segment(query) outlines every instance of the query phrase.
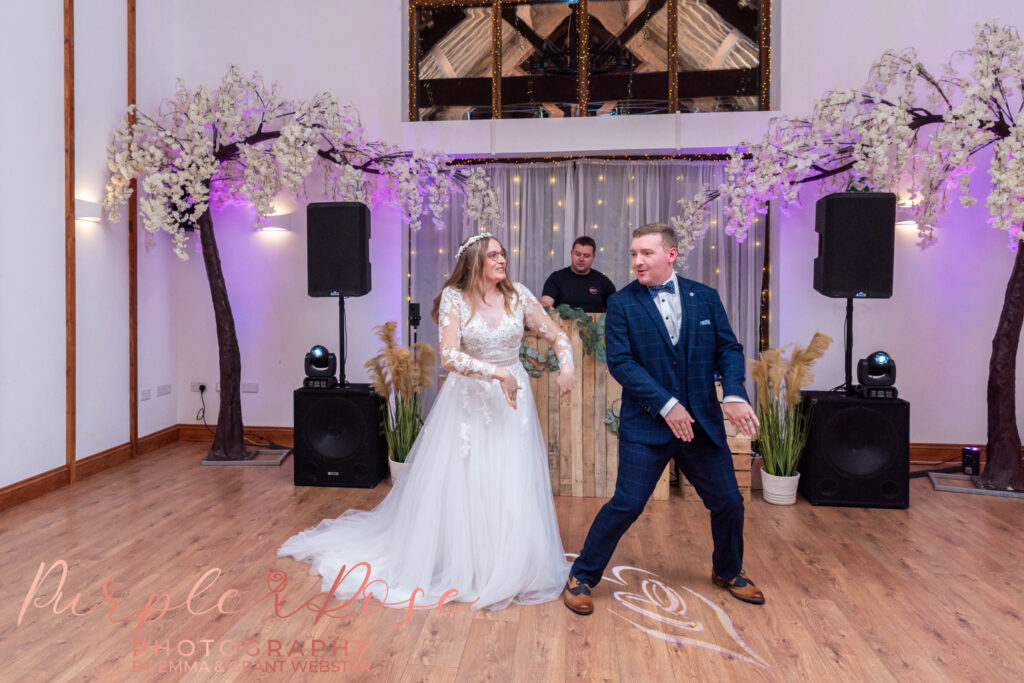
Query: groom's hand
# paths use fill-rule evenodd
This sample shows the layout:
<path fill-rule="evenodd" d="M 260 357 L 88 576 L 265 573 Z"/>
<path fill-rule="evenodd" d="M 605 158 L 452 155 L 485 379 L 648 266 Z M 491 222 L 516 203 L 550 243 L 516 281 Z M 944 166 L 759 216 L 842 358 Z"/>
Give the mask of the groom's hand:
<path fill-rule="evenodd" d="M 692 441 L 694 435 L 692 427 L 694 420 L 680 402 L 675 404 L 669 411 L 665 418 L 673 433 L 676 437 L 686 442 Z"/>
<path fill-rule="evenodd" d="M 728 401 L 721 404 L 724 415 L 742 435 L 753 438 L 756 434 L 759 423 L 756 414 L 748 403 L 744 401 Z"/>

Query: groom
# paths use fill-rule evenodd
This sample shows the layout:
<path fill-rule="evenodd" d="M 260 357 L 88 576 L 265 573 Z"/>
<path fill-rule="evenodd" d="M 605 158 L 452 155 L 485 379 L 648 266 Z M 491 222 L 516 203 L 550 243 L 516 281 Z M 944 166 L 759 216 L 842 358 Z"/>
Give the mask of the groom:
<path fill-rule="evenodd" d="M 630 247 L 631 265 L 638 278 L 609 298 L 605 324 L 607 363 L 610 373 L 622 386 L 619 432 L 619 459 L 615 493 L 594 518 L 582 551 L 572 566 L 563 599 L 568 609 L 585 616 L 593 611 L 591 589 L 598 583 L 622 535 L 639 516 L 668 462 L 673 458 L 709 510 L 714 547 L 712 581 L 743 601 L 762 605 L 765 596 L 742 572 L 744 508 L 724 430 L 723 413 L 744 435 L 754 436 L 758 422 L 744 392 L 745 364 L 742 348 L 733 333 L 716 290 L 674 275 L 678 244 L 673 228 L 657 222 L 634 230 Z M 720 408 L 714 383 L 715 370 L 721 375 L 725 398 Z"/>

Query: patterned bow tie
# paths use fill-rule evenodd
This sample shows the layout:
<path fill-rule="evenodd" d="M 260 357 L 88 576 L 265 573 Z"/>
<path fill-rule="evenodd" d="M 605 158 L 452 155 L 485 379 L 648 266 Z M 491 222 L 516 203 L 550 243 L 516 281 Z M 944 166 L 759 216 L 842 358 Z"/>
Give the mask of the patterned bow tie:
<path fill-rule="evenodd" d="M 675 294 L 675 282 L 674 278 L 661 285 L 653 286 L 649 286 L 648 289 L 653 296 L 657 296 L 661 292 L 666 292 L 670 294 Z"/>

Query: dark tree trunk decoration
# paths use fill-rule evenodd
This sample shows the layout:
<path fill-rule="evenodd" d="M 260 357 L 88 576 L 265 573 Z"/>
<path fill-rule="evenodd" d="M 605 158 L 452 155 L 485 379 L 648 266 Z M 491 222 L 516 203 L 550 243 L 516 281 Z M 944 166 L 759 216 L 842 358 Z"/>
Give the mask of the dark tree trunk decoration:
<path fill-rule="evenodd" d="M 979 487 L 993 489 L 1023 491 L 1024 487 L 1024 464 L 1021 453 L 1021 442 L 1016 420 L 1015 394 L 1017 353 L 1024 316 L 1024 249 L 1018 248 L 1012 272 L 1007 287 L 997 329 L 993 339 L 987 393 L 988 412 L 987 429 L 988 441 L 986 449 L 987 464 L 976 482 Z"/>
<path fill-rule="evenodd" d="M 198 222 L 204 263 L 209 282 L 215 317 L 219 352 L 220 394 L 220 405 L 214 442 L 206 459 L 213 460 L 246 460 L 253 454 L 244 447 L 243 425 L 241 412 L 240 389 L 241 365 L 239 348 L 230 304 L 215 238 L 211 214 L 209 209 L 200 216 Z"/>

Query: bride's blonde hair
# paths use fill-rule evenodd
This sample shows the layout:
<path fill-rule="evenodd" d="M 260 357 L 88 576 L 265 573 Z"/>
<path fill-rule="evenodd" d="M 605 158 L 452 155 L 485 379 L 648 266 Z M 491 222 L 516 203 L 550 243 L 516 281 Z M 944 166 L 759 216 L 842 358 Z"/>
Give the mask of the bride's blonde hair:
<path fill-rule="evenodd" d="M 460 292 L 477 292 L 483 301 L 483 273 L 490 241 L 495 241 L 501 250 L 506 250 L 498 239 L 492 236 L 481 239 L 475 235 L 466 239 L 460 247 L 460 255 L 450 276 L 445 282 L 442 288 L 451 287 Z M 497 283 L 497 289 L 502 294 L 504 308 L 507 314 L 513 315 L 513 307 L 518 295 L 508 276 Z M 430 318 L 437 324 L 441 297 L 440 293 L 435 297 Z M 472 296 L 470 300 L 471 310 L 470 320 L 475 313 L 475 306 Z"/>

